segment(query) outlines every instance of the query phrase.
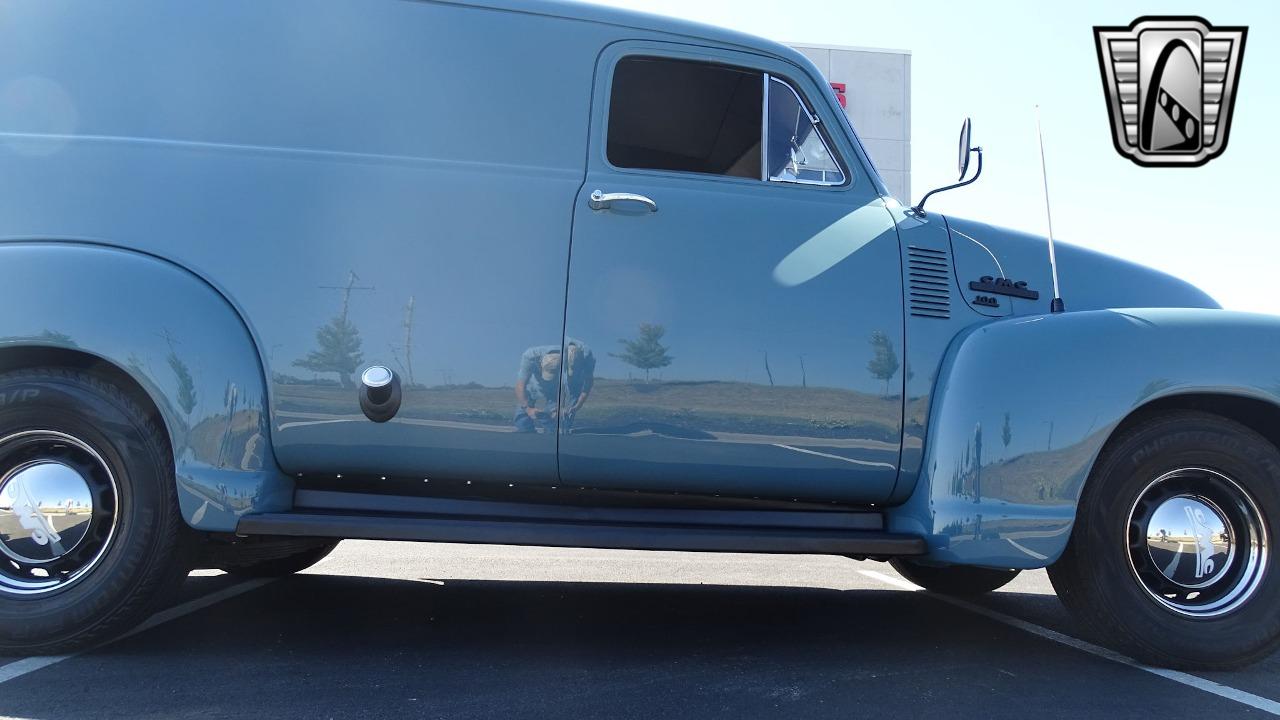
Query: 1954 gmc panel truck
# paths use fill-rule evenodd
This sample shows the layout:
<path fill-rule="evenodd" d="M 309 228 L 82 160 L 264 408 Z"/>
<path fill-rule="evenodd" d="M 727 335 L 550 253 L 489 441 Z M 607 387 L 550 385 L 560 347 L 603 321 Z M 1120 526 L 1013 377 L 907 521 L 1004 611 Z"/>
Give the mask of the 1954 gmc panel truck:
<path fill-rule="evenodd" d="M 839 555 L 888 560 L 906 577 L 933 592 L 969 594 L 997 589 L 1023 569 L 1047 567 L 1060 597 L 1098 635 L 1141 660 L 1196 669 L 1234 666 L 1261 658 L 1280 642 L 1280 569 L 1270 543 L 1280 511 L 1280 320 L 1225 311 L 1192 285 L 1148 269 L 1070 246 L 1056 252 L 1068 311 L 1050 312 L 1053 282 L 1045 239 L 906 207 L 889 195 L 828 84 L 804 57 L 770 41 L 643 15 L 539 0 L 381 0 L 76 3 L 51 0 L 4 6 L 0 82 L 0 648 L 16 652 L 58 652 L 100 641 L 132 625 L 193 566 L 257 576 L 296 572 L 323 557 L 342 538 Z"/>

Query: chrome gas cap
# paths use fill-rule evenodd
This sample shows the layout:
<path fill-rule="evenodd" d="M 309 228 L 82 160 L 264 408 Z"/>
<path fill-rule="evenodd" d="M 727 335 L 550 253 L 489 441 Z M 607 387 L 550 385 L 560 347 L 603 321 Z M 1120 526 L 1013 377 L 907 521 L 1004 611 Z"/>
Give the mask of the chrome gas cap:
<path fill-rule="evenodd" d="M 377 423 L 384 423 L 392 419 L 400 408 L 402 396 L 400 380 L 392 370 L 384 366 L 374 365 L 365 370 L 361 375 L 361 385 L 359 393 L 359 404 L 362 411 L 371 420 Z"/>
<path fill-rule="evenodd" d="M 1205 588 L 1220 580 L 1231 566 L 1235 551 L 1228 522 L 1224 513 L 1208 499 L 1191 495 L 1178 495 L 1162 502 L 1152 513 L 1147 525 L 1146 538 L 1147 550 L 1154 565 L 1165 578 L 1181 587 L 1191 589 Z"/>
<path fill-rule="evenodd" d="M 363 384 L 368 387 L 373 389 L 382 388 L 388 386 L 394 378 L 394 373 L 387 367 L 378 365 L 374 365 L 366 369 L 362 374 L 361 379 Z"/>
<path fill-rule="evenodd" d="M 0 552 L 19 563 L 42 564 L 61 558 L 74 550 L 84 538 L 93 519 L 94 503 L 89 483 L 77 470 L 66 464 L 53 460 L 37 460 L 16 466 L 0 480 Z"/>

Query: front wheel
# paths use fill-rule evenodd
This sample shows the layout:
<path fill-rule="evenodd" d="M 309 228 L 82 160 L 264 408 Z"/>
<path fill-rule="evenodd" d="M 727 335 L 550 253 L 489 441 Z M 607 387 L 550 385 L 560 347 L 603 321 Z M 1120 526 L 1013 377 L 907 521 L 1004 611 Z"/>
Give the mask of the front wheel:
<path fill-rule="evenodd" d="M 1280 450 L 1247 427 L 1214 415 L 1178 411 L 1130 428 L 1112 442 L 1099 460 L 1082 497 L 1068 548 L 1048 573 L 1061 601 L 1101 639 L 1145 662 L 1184 669 L 1209 670 L 1237 667 L 1263 658 L 1280 646 L 1280 577 L 1269 541 L 1280 513 Z"/>
<path fill-rule="evenodd" d="M 1016 569 L 995 569 L 965 566 L 934 566 L 922 564 L 905 558 L 895 558 L 890 560 L 891 566 L 907 580 L 930 591 L 952 596 L 971 596 L 984 594 L 1002 587 L 1011 581 L 1020 573 Z"/>

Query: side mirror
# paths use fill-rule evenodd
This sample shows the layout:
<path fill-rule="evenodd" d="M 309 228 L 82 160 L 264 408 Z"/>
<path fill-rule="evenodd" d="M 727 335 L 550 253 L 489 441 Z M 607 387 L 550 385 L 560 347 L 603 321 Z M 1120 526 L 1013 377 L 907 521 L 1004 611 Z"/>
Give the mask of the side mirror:
<path fill-rule="evenodd" d="M 958 166 L 959 172 L 959 182 L 954 184 L 932 190 L 925 195 L 916 206 L 912 207 L 912 212 L 920 217 L 924 215 L 924 204 L 933 194 L 965 186 L 977 180 L 982 171 L 982 147 L 972 147 L 972 124 L 970 119 L 966 118 L 962 125 L 959 142 Z M 969 180 L 964 179 L 969 169 L 970 159 L 973 153 L 977 154 L 978 160 L 977 169 L 974 175 Z"/>
<path fill-rule="evenodd" d="M 971 145 L 971 131 L 972 127 L 970 118 L 966 118 L 962 125 L 959 142 L 959 164 L 958 162 L 959 173 L 958 180 L 962 180 L 967 172 L 972 152 Z"/>

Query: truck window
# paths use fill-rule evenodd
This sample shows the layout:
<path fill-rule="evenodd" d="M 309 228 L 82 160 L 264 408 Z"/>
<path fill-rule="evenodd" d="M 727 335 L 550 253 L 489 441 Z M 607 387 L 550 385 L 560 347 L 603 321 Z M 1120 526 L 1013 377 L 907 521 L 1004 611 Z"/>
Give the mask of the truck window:
<path fill-rule="evenodd" d="M 764 74 L 708 63 L 646 57 L 633 57 L 620 60 L 614 72 L 608 124 L 607 157 L 615 167 L 692 172 L 755 179 L 762 179 L 761 145 Z"/>
<path fill-rule="evenodd" d="M 766 141 L 770 181 L 825 185 L 839 185 L 845 182 L 844 172 L 822 136 L 815 118 L 811 115 L 796 91 L 789 85 L 777 78 L 769 78 L 766 85 L 768 96 L 768 119 Z"/>

